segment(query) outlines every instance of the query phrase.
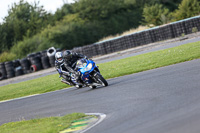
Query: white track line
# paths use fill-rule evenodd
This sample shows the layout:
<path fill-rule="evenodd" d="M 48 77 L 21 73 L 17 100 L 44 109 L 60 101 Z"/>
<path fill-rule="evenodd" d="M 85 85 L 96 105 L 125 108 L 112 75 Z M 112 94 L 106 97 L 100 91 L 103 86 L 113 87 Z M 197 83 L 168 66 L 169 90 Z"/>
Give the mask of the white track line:
<path fill-rule="evenodd" d="M 81 131 L 80 133 L 84 133 L 90 129 L 97 125 L 101 122 L 106 118 L 106 114 L 100 113 L 86 113 L 86 115 L 92 115 L 99 116 L 99 120 L 94 124 L 91 126 L 90 126 L 87 128 Z"/>
<path fill-rule="evenodd" d="M 17 98 L 7 100 L 1 101 L 0 102 L 1 103 L 3 103 L 13 101 L 27 98 L 39 95 L 41 94 L 33 94 L 35 95 L 31 95 Z"/>
<path fill-rule="evenodd" d="M 56 92 L 59 91 L 66 90 L 67 89 L 71 89 L 75 87 L 68 87 L 70 88 L 65 88 L 60 90 L 52 91 L 44 93 L 39 94 L 35 94 L 27 96 L 16 98 L 2 101 L 0 101 L 0 105 L 2 103 L 11 102 L 9 101 L 14 101 L 18 100 L 32 97 L 36 96 L 43 95 Z"/>
<path fill-rule="evenodd" d="M 72 87 L 66 88 L 60 90 L 52 91 L 44 93 L 31 95 L 17 98 L 6 100 L 0 101 L 0 105 L 2 103 L 4 103 L 17 100 L 28 98 L 36 96 L 43 95 L 50 93 L 53 93 L 58 91 L 62 91 L 67 89 L 71 89 L 75 88 L 73 85 Z M 116 77 L 114 78 L 118 78 L 120 77 Z M 106 79 L 109 80 L 111 79 Z M 114 79 L 113 77 L 112 79 Z"/>

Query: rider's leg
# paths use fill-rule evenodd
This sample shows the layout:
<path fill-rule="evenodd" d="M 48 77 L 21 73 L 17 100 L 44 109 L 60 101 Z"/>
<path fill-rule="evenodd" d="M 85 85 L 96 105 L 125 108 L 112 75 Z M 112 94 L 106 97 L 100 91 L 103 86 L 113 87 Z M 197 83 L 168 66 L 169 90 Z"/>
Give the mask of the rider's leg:
<path fill-rule="evenodd" d="M 78 78 L 74 77 L 71 77 L 71 81 L 74 83 L 76 88 L 81 88 L 82 86 L 83 85 L 78 82 Z"/>
<path fill-rule="evenodd" d="M 74 85 L 71 81 L 70 77 L 65 75 L 60 76 L 64 79 L 61 79 L 61 82 L 69 85 L 72 86 Z"/>

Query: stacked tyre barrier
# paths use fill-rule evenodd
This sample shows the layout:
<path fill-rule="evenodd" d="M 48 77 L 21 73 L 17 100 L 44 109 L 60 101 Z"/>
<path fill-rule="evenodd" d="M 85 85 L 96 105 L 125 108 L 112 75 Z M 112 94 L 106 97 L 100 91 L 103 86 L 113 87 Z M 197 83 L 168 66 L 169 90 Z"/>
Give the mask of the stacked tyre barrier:
<path fill-rule="evenodd" d="M 24 74 L 22 67 L 19 60 L 14 60 L 13 63 L 15 74 L 15 76 L 19 76 Z"/>
<path fill-rule="evenodd" d="M 26 58 L 24 58 L 20 60 L 20 63 L 24 74 L 27 74 L 31 72 L 30 69 L 30 65 L 31 67 L 30 61 Z"/>
<path fill-rule="evenodd" d="M 169 39 L 171 39 L 179 37 L 199 31 L 200 31 L 200 16 L 195 16 L 197 17 L 194 17 L 183 20 L 160 26 L 152 28 L 142 31 L 123 36 L 122 36 L 112 39 L 104 41 L 81 47 L 74 48 L 73 51 L 76 52 L 81 53 L 90 57 L 99 55 L 103 55 L 123 50 L 139 46 L 157 42 Z"/>
<path fill-rule="evenodd" d="M 53 67 L 55 66 L 55 57 L 56 49 L 53 47 L 49 48 L 47 51 L 47 55 L 49 59 L 50 66 Z"/>
<path fill-rule="evenodd" d="M 50 68 L 51 66 L 49 62 L 49 60 L 48 56 L 42 56 L 41 59 L 42 65 L 44 69 Z"/>
<path fill-rule="evenodd" d="M 6 79 L 7 77 L 7 75 L 5 65 L 4 63 L 0 63 L 0 80 Z"/>
<path fill-rule="evenodd" d="M 30 58 L 31 66 L 30 68 L 31 72 L 39 71 L 39 70 L 43 69 L 41 61 L 41 57 L 36 55 L 34 57 Z"/>
<path fill-rule="evenodd" d="M 47 69 L 51 67 L 55 66 L 55 53 L 59 51 L 61 51 L 61 49 L 56 49 L 53 47 L 52 47 L 47 50 L 42 51 L 34 53 L 32 53 L 28 54 L 26 58 L 16 60 L 2 63 L 0 63 L 0 80 L 3 80 L 8 78 L 12 78 L 16 76 L 21 76 L 19 75 L 27 74 L 38 71 L 43 69 Z"/>
<path fill-rule="evenodd" d="M 8 61 L 10 62 L 5 62 L 5 66 L 6 70 L 7 78 L 10 78 L 15 77 L 14 65 L 12 61 Z"/>
<path fill-rule="evenodd" d="M 40 53 L 41 57 L 41 61 L 43 69 L 46 69 L 51 67 L 50 62 L 49 64 L 49 59 L 47 55 L 47 50 L 42 51 Z"/>

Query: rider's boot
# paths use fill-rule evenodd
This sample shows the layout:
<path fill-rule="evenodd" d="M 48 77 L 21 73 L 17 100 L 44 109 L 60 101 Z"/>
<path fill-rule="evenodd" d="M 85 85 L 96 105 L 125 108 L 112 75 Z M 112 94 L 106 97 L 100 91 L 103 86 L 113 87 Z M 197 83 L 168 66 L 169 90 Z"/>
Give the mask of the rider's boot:
<path fill-rule="evenodd" d="M 82 88 L 82 85 L 80 84 L 76 84 L 75 87 L 78 88 Z"/>
<path fill-rule="evenodd" d="M 75 85 L 69 81 L 65 79 L 61 79 L 61 82 L 67 84 L 71 86 Z"/>
<path fill-rule="evenodd" d="M 71 80 L 76 88 L 82 88 L 82 84 L 79 83 L 77 78 L 76 80 L 73 76 L 71 79 Z"/>
<path fill-rule="evenodd" d="M 93 85 L 89 85 L 89 88 L 94 89 L 98 86 Z"/>

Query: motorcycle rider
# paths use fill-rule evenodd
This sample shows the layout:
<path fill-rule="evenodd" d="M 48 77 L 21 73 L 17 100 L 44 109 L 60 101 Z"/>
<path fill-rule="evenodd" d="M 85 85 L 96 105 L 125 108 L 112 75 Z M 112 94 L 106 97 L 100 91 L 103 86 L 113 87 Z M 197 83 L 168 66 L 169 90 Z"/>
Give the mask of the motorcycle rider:
<path fill-rule="evenodd" d="M 68 50 L 61 52 L 57 52 L 55 55 L 55 66 L 58 72 L 63 79 L 60 81 L 66 83 L 70 85 L 74 85 L 78 88 L 80 88 L 83 86 L 79 83 L 80 73 L 75 70 L 75 68 L 77 60 L 84 58 L 88 58 L 86 56 L 78 53 L 72 52 Z"/>

